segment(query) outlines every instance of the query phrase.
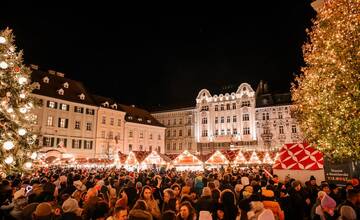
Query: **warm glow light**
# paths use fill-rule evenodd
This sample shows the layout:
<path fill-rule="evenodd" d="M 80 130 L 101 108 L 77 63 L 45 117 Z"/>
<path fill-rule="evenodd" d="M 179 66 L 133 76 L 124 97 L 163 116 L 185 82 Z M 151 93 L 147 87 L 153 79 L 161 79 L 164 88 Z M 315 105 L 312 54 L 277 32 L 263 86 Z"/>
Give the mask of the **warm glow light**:
<path fill-rule="evenodd" d="M 24 168 L 27 169 L 31 169 L 32 165 L 32 162 L 27 162 L 24 164 Z"/>
<path fill-rule="evenodd" d="M 9 156 L 4 160 L 6 164 L 10 164 L 13 163 L 14 160 L 12 156 L 11 155 Z"/>
<path fill-rule="evenodd" d="M 23 107 L 19 109 L 20 112 L 24 114 L 25 112 L 26 114 L 27 110 L 25 107 Z"/>
<path fill-rule="evenodd" d="M 1 61 L 0 64 L 0 68 L 4 69 L 8 68 L 8 64 L 4 61 Z"/>
<path fill-rule="evenodd" d="M 23 84 L 27 83 L 27 78 L 23 77 L 20 77 L 18 80 L 18 81 L 20 85 L 25 85 Z"/>
<path fill-rule="evenodd" d="M 30 157 L 31 159 L 35 160 L 37 157 L 37 153 L 35 152 L 33 152 Z"/>
<path fill-rule="evenodd" d="M 10 150 L 14 147 L 14 143 L 11 141 L 6 141 L 5 143 L 4 141 L 3 148 L 6 150 Z"/>
<path fill-rule="evenodd" d="M 26 130 L 22 128 L 21 127 L 18 131 L 18 133 L 21 137 L 22 136 L 26 134 Z"/>
<path fill-rule="evenodd" d="M 5 44 L 6 42 L 6 38 L 1 36 L 0 37 L 0 44 Z"/>
<path fill-rule="evenodd" d="M 14 112 L 13 108 L 8 108 L 7 111 L 9 113 L 13 113 Z"/>

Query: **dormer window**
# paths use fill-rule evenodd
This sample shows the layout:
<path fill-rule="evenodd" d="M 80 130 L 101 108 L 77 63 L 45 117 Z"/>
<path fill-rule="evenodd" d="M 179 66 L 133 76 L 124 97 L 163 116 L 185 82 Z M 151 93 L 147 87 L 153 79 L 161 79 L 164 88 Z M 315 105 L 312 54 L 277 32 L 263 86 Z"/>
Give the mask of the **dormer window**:
<path fill-rule="evenodd" d="M 64 95 L 64 90 L 62 88 L 58 90 L 58 94 L 60 95 Z"/>
<path fill-rule="evenodd" d="M 41 90 L 40 89 L 40 83 L 36 82 L 34 83 L 35 89 Z"/>
<path fill-rule="evenodd" d="M 151 120 L 147 120 L 147 123 L 151 124 Z"/>
<path fill-rule="evenodd" d="M 132 116 L 128 116 L 128 119 L 131 120 L 134 118 Z"/>
<path fill-rule="evenodd" d="M 63 85 L 64 88 L 69 88 L 69 86 L 68 82 L 65 82 Z"/>
<path fill-rule="evenodd" d="M 107 101 L 102 104 L 104 107 L 109 107 L 109 103 Z"/>
<path fill-rule="evenodd" d="M 81 100 L 85 100 L 85 96 L 82 92 L 79 96 Z"/>
<path fill-rule="evenodd" d="M 44 83 L 49 83 L 49 78 L 48 77 L 44 77 L 43 80 Z"/>
<path fill-rule="evenodd" d="M 117 104 L 113 104 L 111 107 L 114 109 L 117 109 Z"/>
<path fill-rule="evenodd" d="M 138 118 L 138 122 L 139 120 L 141 123 L 142 119 L 143 118 Z"/>

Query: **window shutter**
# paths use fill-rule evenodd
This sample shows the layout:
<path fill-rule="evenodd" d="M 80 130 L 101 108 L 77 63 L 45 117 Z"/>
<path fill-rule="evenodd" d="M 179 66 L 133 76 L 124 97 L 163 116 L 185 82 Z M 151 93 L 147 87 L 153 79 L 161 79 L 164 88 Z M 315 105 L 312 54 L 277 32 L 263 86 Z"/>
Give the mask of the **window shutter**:
<path fill-rule="evenodd" d="M 58 127 L 60 127 L 61 122 L 61 118 L 58 118 Z"/>
<path fill-rule="evenodd" d="M 47 107 L 49 107 L 50 101 L 47 101 Z"/>
<path fill-rule="evenodd" d="M 70 105 L 67 105 L 67 111 L 69 111 Z"/>
<path fill-rule="evenodd" d="M 51 147 L 55 146 L 54 145 L 54 137 L 52 137 L 51 140 Z"/>
<path fill-rule="evenodd" d="M 58 105 L 57 104 L 59 103 L 55 102 L 55 107 L 54 107 L 56 110 Z"/>
<path fill-rule="evenodd" d="M 74 112 L 77 112 L 77 106 L 74 106 Z"/>
<path fill-rule="evenodd" d="M 80 150 L 81 148 L 81 146 L 82 142 L 83 141 L 79 140 L 79 146 L 78 144 L 79 148 Z"/>
<path fill-rule="evenodd" d="M 75 140 L 73 138 L 72 143 L 72 148 L 74 148 L 75 144 Z"/>
<path fill-rule="evenodd" d="M 65 139 L 67 138 L 63 139 L 64 145 L 64 147 L 67 147 L 67 139 Z"/>
<path fill-rule="evenodd" d="M 85 139 L 84 141 L 84 149 L 87 149 L 86 145 L 87 141 Z"/>
<path fill-rule="evenodd" d="M 56 143 L 56 145 L 58 145 L 60 141 L 60 138 L 57 138 Z"/>
<path fill-rule="evenodd" d="M 92 149 L 93 141 L 90 141 L 90 149 Z"/>
<path fill-rule="evenodd" d="M 46 144 L 46 137 L 43 137 L 43 146 L 48 146 L 44 144 Z"/>
<path fill-rule="evenodd" d="M 68 119 L 66 119 L 65 122 L 65 128 L 68 128 Z"/>

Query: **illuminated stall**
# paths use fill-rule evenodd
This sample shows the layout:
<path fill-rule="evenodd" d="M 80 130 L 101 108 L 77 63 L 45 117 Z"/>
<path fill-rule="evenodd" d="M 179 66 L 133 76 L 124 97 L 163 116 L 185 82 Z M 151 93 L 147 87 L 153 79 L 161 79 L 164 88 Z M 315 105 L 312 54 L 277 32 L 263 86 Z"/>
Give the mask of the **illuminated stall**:
<path fill-rule="evenodd" d="M 176 157 L 173 162 L 173 166 L 179 171 L 190 170 L 194 171 L 195 170 L 203 170 L 203 162 L 195 156 L 186 150 L 185 151 Z"/>

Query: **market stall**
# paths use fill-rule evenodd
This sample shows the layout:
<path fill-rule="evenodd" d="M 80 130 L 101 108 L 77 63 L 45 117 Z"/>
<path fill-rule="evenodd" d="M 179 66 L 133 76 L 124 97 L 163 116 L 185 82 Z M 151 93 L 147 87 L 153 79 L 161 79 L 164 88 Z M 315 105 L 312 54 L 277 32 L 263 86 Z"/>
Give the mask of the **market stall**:
<path fill-rule="evenodd" d="M 138 168 L 139 164 L 139 163 L 134 152 L 130 151 L 126 159 L 124 164 L 124 168 L 130 171 L 132 171 Z"/>
<path fill-rule="evenodd" d="M 234 165 L 246 165 L 247 163 L 247 161 L 244 155 L 240 149 L 239 151 L 233 162 Z"/>
<path fill-rule="evenodd" d="M 212 168 L 221 168 L 219 167 L 227 165 L 229 164 L 229 160 L 219 151 L 215 151 L 205 163 L 206 167 L 211 169 Z"/>
<path fill-rule="evenodd" d="M 278 155 L 278 157 L 273 166 L 273 173 L 279 175 L 280 180 L 284 180 L 285 176 L 289 175 L 290 177 L 300 181 L 304 183 L 305 181 L 309 180 L 310 176 L 314 176 L 318 182 L 325 180 L 323 165 L 324 162 L 322 153 L 311 146 L 305 143 L 295 143 L 291 144 L 285 144 L 281 149 Z"/>
<path fill-rule="evenodd" d="M 185 151 L 176 157 L 173 162 L 173 165 L 176 169 L 177 170 L 181 171 L 186 170 L 203 170 L 203 162 L 195 156 L 186 150 Z"/>
<path fill-rule="evenodd" d="M 148 169 L 157 168 L 163 166 L 167 166 L 170 161 L 170 159 L 169 159 L 164 155 L 159 154 L 157 151 L 152 151 L 151 153 L 147 155 L 147 156 L 140 164 L 140 169 Z"/>

